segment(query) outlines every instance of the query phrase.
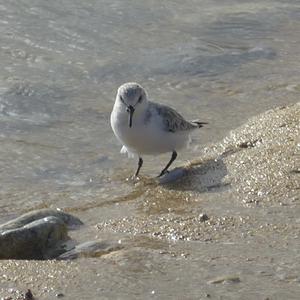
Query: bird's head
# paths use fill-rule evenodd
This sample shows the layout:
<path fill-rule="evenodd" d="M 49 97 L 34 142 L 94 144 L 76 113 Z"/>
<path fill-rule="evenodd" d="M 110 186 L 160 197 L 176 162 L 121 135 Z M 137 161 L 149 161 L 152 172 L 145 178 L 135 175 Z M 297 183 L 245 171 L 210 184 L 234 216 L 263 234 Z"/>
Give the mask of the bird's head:
<path fill-rule="evenodd" d="M 147 96 L 146 92 L 142 86 L 136 83 L 130 82 L 131 83 L 126 83 L 120 86 L 117 93 L 117 97 L 116 100 L 120 102 L 120 106 L 122 104 L 128 113 L 129 127 L 132 127 L 133 121 L 133 116 L 139 114 L 144 111 L 147 105 Z"/>

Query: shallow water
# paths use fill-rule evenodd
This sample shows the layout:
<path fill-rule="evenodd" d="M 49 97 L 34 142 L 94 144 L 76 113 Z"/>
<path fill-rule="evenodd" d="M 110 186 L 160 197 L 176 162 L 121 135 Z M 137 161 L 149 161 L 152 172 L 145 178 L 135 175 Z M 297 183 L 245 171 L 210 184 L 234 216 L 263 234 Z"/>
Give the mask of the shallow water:
<path fill-rule="evenodd" d="M 156 214 L 174 209 L 177 213 L 186 212 L 186 205 L 181 201 L 189 201 L 194 197 L 191 191 L 175 191 L 162 188 L 152 188 L 152 181 L 136 185 L 125 180 L 134 172 L 137 162 L 119 154 L 120 147 L 110 128 L 109 119 L 117 87 L 126 81 L 138 81 L 146 88 L 151 99 L 170 105 L 177 109 L 187 118 L 205 120 L 210 124 L 194 135 L 191 147 L 179 155 L 177 165 L 196 156 L 198 152 L 205 144 L 219 140 L 232 129 L 243 123 L 251 116 L 270 108 L 299 101 L 300 86 L 299 82 L 300 8 L 299 1 L 163 1 L 140 1 L 134 4 L 130 1 L 24 1 L 1 1 L 0 6 L 0 154 L 1 160 L 0 183 L 0 222 L 5 221 L 28 210 L 44 207 L 61 207 L 77 215 L 88 225 L 95 225 L 100 221 L 142 214 Z M 146 177 L 157 175 L 169 159 L 168 154 L 157 157 L 146 157 L 141 174 Z M 206 199 L 206 206 L 216 196 L 211 193 L 204 193 L 199 197 Z M 230 202 L 225 201 L 219 210 L 230 209 Z M 132 205 L 138 199 L 138 205 Z"/>

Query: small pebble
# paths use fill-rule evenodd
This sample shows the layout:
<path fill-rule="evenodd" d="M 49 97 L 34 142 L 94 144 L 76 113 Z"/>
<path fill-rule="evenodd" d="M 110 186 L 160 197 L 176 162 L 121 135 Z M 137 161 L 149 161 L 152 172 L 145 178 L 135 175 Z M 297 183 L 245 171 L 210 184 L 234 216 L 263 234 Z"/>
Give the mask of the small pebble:
<path fill-rule="evenodd" d="M 28 290 L 25 294 L 24 300 L 33 300 L 34 298 L 32 293 L 30 289 L 28 289 Z"/>
<path fill-rule="evenodd" d="M 208 220 L 210 218 L 207 216 L 208 215 L 204 213 L 199 215 L 199 220 L 200 222 L 204 222 Z"/>
<path fill-rule="evenodd" d="M 228 283 L 237 283 L 241 282 L 240 278 L 238 276 L 232 275 L 234 276 L 229 275 L 225 275 L 225 276 L 218 277 L 212 280 L 208 281 L 209 284 L 213 284 Z"/>

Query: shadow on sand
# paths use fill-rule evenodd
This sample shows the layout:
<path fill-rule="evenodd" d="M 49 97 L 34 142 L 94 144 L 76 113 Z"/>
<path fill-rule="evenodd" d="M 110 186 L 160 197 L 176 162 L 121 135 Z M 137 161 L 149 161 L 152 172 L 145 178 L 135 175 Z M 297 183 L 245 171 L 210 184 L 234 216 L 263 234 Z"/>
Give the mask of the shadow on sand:
<path fill-rule="evenodd" d="M 179 167 L 172 170 L 167 174 L 160 178 L 159 178 L 158 182 L 162 185 L 167 188 L 184 191 L 194 191 L 199 192 L 216 191 L 220 192 L 220 189 L 224 189 L 230 185 L 230 182 L 224 179 L 227 174 L 228 174 L 226 166 L 223 161 L 223 157 L 220 158 L 212 159 L 196 162 L 194 162 L 188 166 Z"/>

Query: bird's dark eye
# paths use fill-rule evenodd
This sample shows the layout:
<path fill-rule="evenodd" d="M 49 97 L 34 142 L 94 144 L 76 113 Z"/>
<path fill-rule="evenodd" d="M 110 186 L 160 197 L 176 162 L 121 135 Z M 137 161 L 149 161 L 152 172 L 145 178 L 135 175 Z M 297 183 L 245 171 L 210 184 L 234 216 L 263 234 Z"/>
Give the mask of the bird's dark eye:
<path fill-rule="evenodd" d="M 138 103 L 141 103 L 143 99 L 142 96 L 143 95 L 141 95 L 138 100 Z"/>

